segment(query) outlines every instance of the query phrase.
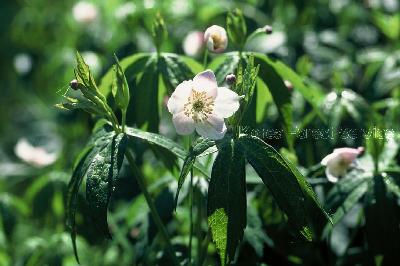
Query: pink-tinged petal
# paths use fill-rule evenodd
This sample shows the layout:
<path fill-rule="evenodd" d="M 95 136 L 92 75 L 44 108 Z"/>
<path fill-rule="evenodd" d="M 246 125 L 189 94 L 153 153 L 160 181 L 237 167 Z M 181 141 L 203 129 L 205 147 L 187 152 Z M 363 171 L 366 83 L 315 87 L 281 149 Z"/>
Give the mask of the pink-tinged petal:
<path fill-rule="evenodd" d="M 210 96 L 214 99 L 216 98 L 217 94 L 217 82 L 214 73 L 210 70 L 206 70 L 196 75 L 193 80 L 193 89 L 199 92 L 205 91 L 206 92 L 208 96 Z"/>
<path fill-rule="evenodd" d="M 219 87 L 217 96 L 215 100 L 214 111 L 215 114 L 223 118 L 227 118 L 233 115 L 239 108 L 240 104 L 239 102 L 240 98 L 237 93 L 227 88 L 223 87 Z"/>
<path fill-rule="evenodd" d="M 180 83 L 172 94 L 168 101 L 167 105 L 169 112 L 173 114 L 177 114 L 183 111 L 184 104 L 187 102 L 189 96 L 191 95 L 192 91 L 193 82 L 191 81 L 182 81 L 184 82 Z"/>
<path fill-rule="evenodd" d="M 195 129 L 195 124 L 192 118 L 191 118 L 187 116 L 182 112 L 179 113 L 174 115 L 173 116 L 172 120 L 176 130 L 179 135 L 188 135 L 193 133 Z"/>
<path fill-rule="evenodd" d="M 336 154 L 342 158 L 342 159 L 345 163 L 350 165 L 362 152 L 362 149 L 346 148 L 338 148 L 334 150 L 333 153 Z"/>
<path fill-rule="evenodd" d="M 207 120 L 203 123 L 198 123 L 195 125 L 197 133 L 204 137 L 215 140 L 222 139 L 224 136 L 227 130 L 224 120 L 224 119 L 217 116 L 213 114 L 209 116 Z"/>
<path fill-rule="evenodd" d="M 328 181 L 333 182 L 331 183 L 336 183 L 338 180 L 339 179 L 338 176 L 337 176 L 332 173 L 331 174 L 330 168 L 326 168 L 325 173 L 327 177 Z"/>
<path fill-rule="evenodd" d="M 321 165 L 326 166 L 327 166 L 329 162 L 335 158 L 337 156 L 333 153 L 332 153 L 330 154 L 329 154 L 322 159 L 321 164 Z"/>

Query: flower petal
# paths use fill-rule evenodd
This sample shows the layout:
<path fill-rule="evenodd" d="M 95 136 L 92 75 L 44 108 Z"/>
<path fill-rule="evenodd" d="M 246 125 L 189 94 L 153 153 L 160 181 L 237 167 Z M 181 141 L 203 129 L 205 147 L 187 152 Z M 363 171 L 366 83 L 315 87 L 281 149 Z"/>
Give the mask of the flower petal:
<path fill-rule="evenodd" d="M 198 123 L 195 125 L 197 133 L 204 137 L 215 140 L 222 139 L 224 136 L 227 130 L 224 120 L 224 119 L 217 116 L 213 114 L 209 116 L 207 120 L 203 123 Z"/>
<path fill-rule="evenodd" d="M 225 118 L 227 118 L 233 115 L 238 109 L 240 105 L 239 102 L 240 98 L 237 93 L 227 88 L 223 87 L 219 87 L 218 89 L 218 93 L 216 98 L 215 101 L 214 113 L 219 116 Z"/>
<path fill-rule="evenodd" d="M 336 183 L 338 180 L 339 179 L 337 175 L 336 177 L 332 172 L 331 174 L 330 169 L 328 166 L 325 170 L 325 173 L 327 177 L 328 181 L 333 182 L 331 183 Z"/>
<path fill-rule="evenodd" d="M 182 112 L 181 112 L 177 114 L 174 114 L 172 120 L 176 130 L 179 135 L 188 135 L 194 132 L 195 128 L 195 124 L 192 118 L 191 118 L 187 116 Z"/>
<path fill-rule="evenodd" d="M 168 107 L 169 112 L 175 115 L 176 114 L 180 113 L 183 109 L 184 105 L 187 101 L 188 97 L 190 96 L 192 91 L 193 83 L 192 81 L 182 81 L 184 82 L 180 83 L 172 94 L 168 101 L 167 107 Z"/>
<path fill-rule="evenodd" d="M 216 98 L 217 94 L 217 82 L 214 73 L 210 70 L 208 69 L 196 75 L 193 80 L 193 89 L 199 92 L 205 91 L 206 92 L 208 96 L 210 96 L 214 99 Z"/>

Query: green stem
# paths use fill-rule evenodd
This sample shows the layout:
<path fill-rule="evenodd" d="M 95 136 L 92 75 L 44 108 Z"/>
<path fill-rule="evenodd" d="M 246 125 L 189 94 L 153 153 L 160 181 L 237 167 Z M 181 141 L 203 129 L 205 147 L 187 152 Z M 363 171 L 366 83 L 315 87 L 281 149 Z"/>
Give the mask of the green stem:
<path fill-rule="evenodd" d="M 126 120 L 126 109 L 122 110 L 122 132 L 125 132 Z"/>
<path fill-rule="evenodd" d="M 205 69 L 207 67 L 208 59 L 208 49 L 206 48 L 204 53 L 203 62 L 203 68 Z"/>
<path fill-rule="evenodd" d="M 189 199 L 190 217 L 190 227 L 189 244 L 189 265 L 192 265 L 192 247 L 193 229 L 193 166 L 190 171 L 190 190 Z"/>
<path fill-rule="evenodd" d="M 166 245 L 167 250 L 173 262 L 176 266 L 180 265 L 178 260 L 176 256 L 167 231 L 163 224 L 159 215 L 156 209 L 156 207 L 151 197 L 151 196 L 146 187 L 144 177 L 139 169 L 136 164 L 131 150 L 127 148 L 125 155 L 130 165 L 134 175 L 136 178 L 139 186 L 144 196 L 150 210 L 151 215 L 158 229 L 158 230 Z"/>

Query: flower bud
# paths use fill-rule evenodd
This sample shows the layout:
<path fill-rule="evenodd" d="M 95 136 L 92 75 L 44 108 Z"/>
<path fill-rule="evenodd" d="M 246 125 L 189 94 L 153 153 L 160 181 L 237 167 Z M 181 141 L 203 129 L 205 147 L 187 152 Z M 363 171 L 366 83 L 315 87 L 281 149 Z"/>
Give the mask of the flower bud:
<path fill-rule="evenodd" d="M 225 29 L 222 27 L 215 25 L 213 25 L 206 30 L 204 36 L 205 42 L 207 43 L 207 47 L 210 52 L 217 53 L 222 53 L 226 49 L 228 42 L 227 34 Z"/>
<path fill-rule="evenodd" d="M 79 84 L 77 80 L 75 79 L 73 79 L 70 83 L 70 87 L 75 90 L 78 90 Z"/>
<path fill-rule="evenodd" d="M 272 34 L 273 30 L 272 26 L 268 25 L 267 25 L 263 28 L 265 32 L 265 33 L 269 35 Z"/>
<path fill-rule="evenodd" d="M 284 80 L 284 85 L 287 87 L 288 91 L 292 91 L 293 90 L 293 86 L 291 82 L 287 80 Z"/>
<path fill-rule="evenodd" d="M 242 12 L 240 9 L 236 9 L 228 13 L 226 22 L 228 35 L 230 40 L 237 45 L 242 46 L 244 43 L 246 39 L 247 29 L 244 17 Z"/>
<path fill-rule="evenodd" d="M 233 74 L 228 74 L 226 77 L 226 81 L 228 85 L 233 85 L 236 81 L 236 76 Z"/>
<path fill-rule="evenodd" d="M 158 52 L 162 44 L 167 38 L 168 34 L 164 20 L 160 13 L 158 13 L 152 27 L 152 36 L 157 50 Z"/>

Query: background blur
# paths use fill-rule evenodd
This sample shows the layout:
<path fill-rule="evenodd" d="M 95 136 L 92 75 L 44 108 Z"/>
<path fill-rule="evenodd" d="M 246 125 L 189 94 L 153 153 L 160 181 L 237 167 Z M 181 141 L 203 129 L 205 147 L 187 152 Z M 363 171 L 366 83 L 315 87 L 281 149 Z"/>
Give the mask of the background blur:
<path fill-rule="evenodd" d="M 351 112 L 329 119 L 332 124 L 351 124 L 363 127 L 362 114 L 368 111 L 363 105 L 399 97 L 400 79 L 400 3 L 396 0 L 291 0 L 270 1 L 258 0 L 239 1 L 185 0 L 141 0 L 129 1 L 123 0 L 93 1 L 88 2 L 39 0 L 1 0 L 0 5 L 0 137 L 0 265 L 76 265 L 69 236 L 64 227 L 64 197 L 75 157 L 86 142 L 94 123 L 88 115 L 81 111 L 62 112 L 53 106 L 61 100 L 57 92 L 66 88 L 73 77 L 76 50 L 80 51 L 98 79 L 113 63 L 113 52 L 120 58 L 141 51 L 155 51 L 148 30 L 158 10 L 166 21 L 169 37 L 162 50 L 167 52 L 184 53 L 182 45 L 185 36 L 192 31 L 203 31 L 212 24 L 225 25 L 226 12 L 235 7 L 242 9 L 246 17 L 249 33 L 267 24 L 273 25 L 273 35 L 257 37 L 248 45 L 248 49 L 269 54 L 284 61 L 300 74 L 317 83 L 323 96 L 338 88 L 348 88 L 360 95 L 362 103 L 354 107 L 360 116 L 353 117 Z M 155 229 L 147 215 L 145 203 L 128 172 L 122 169 L 120 185 L 115 194 L 109 219 L 114 235 L 113 240 L 105 241 L 98 239 L 90 221 L 78 213 L 78 248 L 84 265 L 134 265 L 139 257 L 144 265 L 152 265 L 157 255 L 153 253 L 160 240 L 154 240 Z M 258 240 L 252 240 L 252 233 L 247 231 L 239 259 L 246 258 L 244 265 L 256 265 L 261 262 L 271 265 L 307 264 L 307 259 L 314 256 L 315 250 L 305 248 L 300 252 L 288 246 L 285 218 L 262 187 L 255 183 L 249 185 L 250 223 Z M 151 155 L 145 154 L 142 165 L 158 196 L 157 200 L 164 220 L 175 233 L 175 243 L 186 244 L 188 231 L 186 209 L 178 210 L 178 217 L 171 216 L 173 194 L 176 183 L 170 173 L 157 167 L 160 163 Z M 339 140 L 334 143 L 321 143 L 318 152 L 313 152 L 313 146 L 299 145 L 300 164 L 307 168 L 314 165 L 336 145 L 361 145 L 361 140 Z M 343 247 L 350 238 L 350 221 L 337 234 L 328 248 L 332 254 L 332 266 L 343 253 Z M 304 111 L 304 101 L 298 98 L 295 116 L 300 122 Z M 272 106 L 266 111 L 272 118 L 264 123 L 273 123 L 277 113 Z M 208 261 L 212 266 L 218 260 L 212 249 Z M 85 209 L 83 193 L 79 208 Z M 389 117 L 395 126 L 395 116 Z M 329 116 L 331 111 L 327 106 L 326 112 Z M 151 243 L 153 252 L 147 249 Z"/>

